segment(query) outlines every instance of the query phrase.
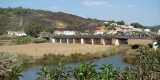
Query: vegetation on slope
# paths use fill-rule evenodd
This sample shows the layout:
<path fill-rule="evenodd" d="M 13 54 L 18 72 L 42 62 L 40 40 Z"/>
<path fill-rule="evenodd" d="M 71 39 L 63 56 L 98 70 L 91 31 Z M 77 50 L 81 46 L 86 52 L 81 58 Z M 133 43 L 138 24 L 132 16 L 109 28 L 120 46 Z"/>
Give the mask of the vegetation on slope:
<path fill-rule="evenodd" d="M 24 26 L 31 22 L 35 22 L 41 24 L 44 28 L 48 26 L 49 26 L 54 29 L 64 29 L 73 30 L 82 31 L 82 32 L 86 30 L 90 30 L 91 31 L 96 29 L 96 27 L 100 26 L 100 24 L 91 20 L 86 19 L 78 16 L 61 12 L 53 12 L 41 10 L 36 10 L 30 9 L 19 7 L 17 8 L 0 8 L 0 27 L 1 31 L 12 30 L 23 30 Z M 65 28 L 62 28 L 63 27 Z"/>

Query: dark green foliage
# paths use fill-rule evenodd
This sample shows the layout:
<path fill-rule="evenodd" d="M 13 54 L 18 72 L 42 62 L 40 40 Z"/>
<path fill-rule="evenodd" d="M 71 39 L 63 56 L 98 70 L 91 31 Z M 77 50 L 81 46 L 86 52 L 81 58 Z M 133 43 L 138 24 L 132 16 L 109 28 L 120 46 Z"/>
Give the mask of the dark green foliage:
<path fill-rule="evenodd" d="M 39 24 L 34 22 L 32 22 L 28 24 L 24 27 L 25 34 L 26 33 L 28 36 L 37 37 L 39 33 L 43 31 L 43 29 L 42 25 Z"/>
<path fill-rule="evenodd" d="M 5 36 L 0 36 L 0 40 L 11 40 L 11 37 Z"/>
<path fill-rule="evenodd" d="M 106 28 L 109 30 L 116 30 L 115 26 L 113 25 Z"/>
<path fill-rule="evenodd" d="M 21 44 L 26 44 L 31 43 L 31 41 L 32 37 L 23 37 L 17 36 L 13 36 L 12 39 L 13 39 L 10 44 L 20 45 Z"/>
<path fill-rule="evenodd" d="M 131 23 L 130 25 L 135 27 L 136 28 L 144 28 L 144 26 L 139 23 L 135 22 L 137 23 Z"/>
<path fill-rule="evenodd" d="M 122 21 L 115 22 L 119 25 L 125 25 L 125 22 L 123 21 Z"/>
<path fill-rule="evenodd" d="M 109 27 L 110 25 L 110 23 L 108 23 L 104 25 L 106 26 L 104 27 Z"/>
<path fill-rule="evenodd" d="M 48 32 L 52 34 L 54 31 L 51 27 L 46 27 L 45 32 Z"/>
<path fill-rule="evenodd" d="M 3 35 L 3 33 L 0 29 L 0 35 Z"/>

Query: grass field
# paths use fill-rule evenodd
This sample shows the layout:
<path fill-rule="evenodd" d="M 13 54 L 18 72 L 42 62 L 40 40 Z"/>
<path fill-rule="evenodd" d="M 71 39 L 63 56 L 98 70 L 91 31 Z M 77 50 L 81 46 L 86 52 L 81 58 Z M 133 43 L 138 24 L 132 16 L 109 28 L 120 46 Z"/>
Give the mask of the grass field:
<path fill-rule="evenodd" d="M 91 53 L 99 52 L 100 51 L 106 51 L 109 47 L 113 47 L 114 46 L 105 45 L 107 46 L 99 45 L 83 44 L 84 45 L 80 44 L 67 44 L 63 43 L 65 44 L 55 43 L 42 43 L 40 44 L 33 44 L 17 45 L 12 45 L 0 46 L 0 51 L 5 51 L 17 53 L 23 54 L 24 53 L 34 57 L 41 57 L 45 54 L 52 53 L 59 54 L 63 54 L 67 56 L 71 54 L 72 53 L 80 53 L 84 54 L 88 52 Z"/>

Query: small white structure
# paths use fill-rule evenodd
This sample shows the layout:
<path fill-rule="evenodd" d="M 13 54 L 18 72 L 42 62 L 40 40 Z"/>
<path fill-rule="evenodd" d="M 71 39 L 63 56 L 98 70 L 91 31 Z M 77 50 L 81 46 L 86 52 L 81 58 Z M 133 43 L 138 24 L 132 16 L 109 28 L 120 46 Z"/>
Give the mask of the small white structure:
<path fill-rule="evenodd" d="M 108 24 L 110 22 L 104 22 L 104 24 Z"/>
<path fill-rule="evenodd" d="M 159 29 L 157 33 L 160 34 L 160 30 Z"/>
<path fill-rule="evenodd" d="M 150 29 L 144 29 L 145 32 L 151 32 Z"/>
<path fill-rule="evenodd" d="M 64 33 L 61 31 L 56 30 L 55 32 L 54 30 L 54 34 L 58 35 L 62 35 Z"/>
<path fill-rule="evenodd" d="M 117 23 L 111 23 L 111 25 L 117 26 Z"/>
<path fill-rule="evenodd" d="M 14 35 L 19 36 L 27 36 L 26 33 L 25 33 L 22 31 L 17 31 L 19 32 L 13 31 L 8 31 L 8 35 L 10 36 Z"/>
<path fill-rule="evenodd" d="M 7 32 L 8 36 L 16 35 L 14 34 L 17 32 L 14 31 L 9 31 Z"/>
<path fill-rule="evenodd" d="M 135 27 L 131 26 L 128 26 L 128 28 L 133 29 Z"/>
<path fill-rule="evenodd" d="M 75 35 L 75 32 L 73 31 L 63 31 L 63 34 L 66 35 Z"/>
<path fill-rule="evenodd" d="M 100 30 L 96 30 L 94 33 L 94 35 L 98 35 L 99 34 L 103 35 L 104 31 Z"/>

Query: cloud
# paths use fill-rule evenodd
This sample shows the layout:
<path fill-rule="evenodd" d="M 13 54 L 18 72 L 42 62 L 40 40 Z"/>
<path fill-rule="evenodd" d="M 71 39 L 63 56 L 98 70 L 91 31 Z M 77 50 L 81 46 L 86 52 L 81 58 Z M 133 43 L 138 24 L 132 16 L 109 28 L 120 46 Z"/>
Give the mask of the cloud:
<path fill-rule="evenodd" d="M 132 8 L 136 7 L 136 5 L 127 5 L 128 8 Z"/>
<path fill-rule="evenodd" d="M 107 4 L 107 2 L 94 1 L 87 1 L 83 2 L 84 5 L 89 6 L 102 6 Z"/>

